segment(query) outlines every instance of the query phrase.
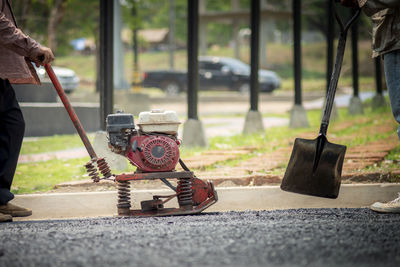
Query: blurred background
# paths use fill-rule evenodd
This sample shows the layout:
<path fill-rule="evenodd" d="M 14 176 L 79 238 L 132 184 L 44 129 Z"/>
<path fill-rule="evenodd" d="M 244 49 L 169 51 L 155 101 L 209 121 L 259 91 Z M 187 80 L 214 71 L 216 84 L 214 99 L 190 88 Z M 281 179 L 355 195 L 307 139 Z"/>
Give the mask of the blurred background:
<path fill-rule="evenodd" d="M 138 55 L 137 75 L 143 81 L 145 71 L 160 70 L 186 70 L 187 0 L 114 0 L 114 88 L 119 89 L 128 89 L 134 81 L 133 35 L 136 31 Z M 80 1 L 76 0 L 14 0 L 13 5 L 18 25 L 26 33 L 53 50 L 56 56 L 55 66 L 67 68 L 73 70 L 79 79 L 79 85 L 69 91 L 77 95 L 96 92 L 99 33 L 99 1 L 95 0 Z M 250 0 L 230 0 L 210 1 L 202 0 L 200 4 L 200 22 L 199 55 L 219 56 L 239 59 L 245 63 L 249 63 L 250 57 L 249 43 L 250 39 Z M 275 92 L 293 91 L 293 81 L 292 2 L 287 0 L 269 0 L 261 2 L 260 68 L 274 71 L 281 80 L 280 90 Z M 326 1 L 310 0 L 302 0 L 302 86 L 304 91 L 324 91 L 326 87 L 326 40 L 327 36 Z M 363 14 L 359 22 L 359 62 L 360 90 L 374 90 L 374 63 L 371 57 L 371 21 Z M 345 89 L 351 85 L 351 62 L 350 49 L 347 48 L 338 89 Z M 348 9 L 338 7 L 340 15 L 345 16 L 351 15 Z M 154 88 L 143 91 L 151 94 L 162 94 L 160 90 Z M 336 35 L 339 27 L 335 27 Z M 217 92 L 219 87 L 212 90 Z"/>

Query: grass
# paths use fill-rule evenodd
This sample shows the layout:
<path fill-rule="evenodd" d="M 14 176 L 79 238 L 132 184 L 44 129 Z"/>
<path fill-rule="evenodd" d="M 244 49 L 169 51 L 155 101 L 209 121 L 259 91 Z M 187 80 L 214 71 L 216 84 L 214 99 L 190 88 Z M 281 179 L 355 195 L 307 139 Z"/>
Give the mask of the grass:
<path fill-rule="evenodd" d="M 58 135 L 46 137 L 36 138 L 33 139 L 29 138 L 24 139 L 21 150 L 21 154 L 26 155 L 42 153 L 75 148 L 82 147 L 82 142 L 78 134 L 74 134 L 72 135 Z M 95 135 L 89 134 L 88 137 L 91 142 Z"/>
<path fill-rule="evenodd" d="M 55 185 L 63 182 L 84 179 L 86 174 L 86 171 L 84 165 L 88 159 L 72 159 L 70 160 L 50 160 L 45 162 L 33 163 L 19 164 L 17 168 L 12 188 L 12 192 L 16 194 L 32 193 L 37 192 L 44 192 L 52 189 Z"/>
<path fill-rule="evenodd" d="M 288 146 L 288 142 L 292 142 L 298 136 L 306 132 L 315 131 L 315 137 L 317 137 L 320 122 L 321 110 L 314 110 L 307 113 L 310 125 L 310 128 L 292 129 L 285 127 L 279 127 L 269 128 L 264 134 L 242 135 L 237 135 L 229 137 L 216 137 L 211 139 L 209 149 L 228 149 L 237 147 L 250 146 L 256 147 L 256 150 L 233 160 L 229 160 L 222 163 L 219 162 L 204 169 L 208 171 L 214 170 L 222 165 L 227 166 L 235 166 L 248 159 L 263 153 L 270 153 L 281 147 Z M 369 107 L 366 111 L 366 114 L 357 116 L 349 115 L 346 109 L 339 109 L 339 119 L 335 121 L 331 122 L 331 127 L 328 132 L 328 138 L 333 137 L 338 138 L 350 136 L 354 136 L 354 138 L 341 140 L 340 143 L 347 146 L 348 148 L 388 138 L 395 133 L 397 125 L 391 117 L 390 108 L 387 107 L 377 110 L 372 111 Z M 398 169 L 398 164 L 400 157 L 400 149 L 395 149 L 387 156 L 387 160 L 392 162 L 392 165 L 377 166 L 375 171 L 387 172 L 388 169 Z M 382 125 L 387 125 L 388 123 L 393 125 L 393 131 L 385 132 L 365 132 L 369 127 L 378 127 Z M 352 126 L 337 130 L 333 127 L 343 122 L 349 122 Z M 271 174 L 281 174 L 285 170 L 286 166 L 274 169 Z M 369 118 L 363 120 L 360 118 Z M 370 170 L 369 166 L 366 170 Z"/>

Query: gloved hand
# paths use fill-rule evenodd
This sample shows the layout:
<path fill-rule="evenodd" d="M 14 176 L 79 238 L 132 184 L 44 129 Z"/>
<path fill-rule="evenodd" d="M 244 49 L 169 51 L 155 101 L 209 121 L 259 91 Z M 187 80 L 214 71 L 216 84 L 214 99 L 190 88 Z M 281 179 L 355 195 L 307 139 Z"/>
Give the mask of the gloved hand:
<path fill-rule="evenodd" d="M 37 67 L 42 66 L 45 64 L 50 63 L 54 60 L 54 55 L 50 48 L 44 46 L 40 46 L 39 49 L 40 50 L 37 57 L 33 59 L 32 59 L 35 63 Z"/>
<path fill-rule="evenodd" d="M 346 7 L 355 8 L 359 8 L 359 4 L 357 0 L 340 0 L 341 4 Z"/>

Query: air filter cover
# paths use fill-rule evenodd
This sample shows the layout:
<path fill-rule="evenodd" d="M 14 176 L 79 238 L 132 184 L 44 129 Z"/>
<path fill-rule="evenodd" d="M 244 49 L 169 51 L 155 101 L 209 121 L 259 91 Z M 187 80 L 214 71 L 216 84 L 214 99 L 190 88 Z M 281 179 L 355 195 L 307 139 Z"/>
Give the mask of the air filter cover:
<path fill-rule="evenodd" d="M 169 134 L 176 135 L 177 133 L 180 122 L 176 112 L 174 111 L 166 111 L 158 109 L 153 109 L 153 110 L 139 113 L 139 120 L 138 125 L 141 131 L 146 132 L 153 132 Z"/>

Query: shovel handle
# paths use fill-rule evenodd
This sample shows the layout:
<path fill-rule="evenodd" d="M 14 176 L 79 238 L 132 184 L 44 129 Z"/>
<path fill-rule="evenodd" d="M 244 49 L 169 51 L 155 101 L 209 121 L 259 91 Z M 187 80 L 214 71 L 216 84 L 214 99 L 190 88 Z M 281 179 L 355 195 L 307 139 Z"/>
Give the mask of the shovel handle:
<path fill-rule="evenodd" d="M 44 64 L 44 67 L 57 92 L 66 110 L 82 141 L 85 146 L 87 151 L 91 158 L 92 159 L 97 159 L 97 156 L 84 130 L 81 123 L 74 110 L 67 97 L 50 64 Z"/>
<path fill-rule="evenodd" d="M 340 74 L 344 55 L 346 43 L 347 32 L 350 27 L 358 17 L 360 15 L 361 9 L 357 9 L 355 13 L 345 25 L 338 15 L 334 7 L 335 17 L 340 27 L 340 31 L 337 49 L 336 59 L 333 71 L 331 77 L 327 93 L 325 105 L 319 135 L 326 135 L 330 117 L 334 101 L 335 95 Z"/>

